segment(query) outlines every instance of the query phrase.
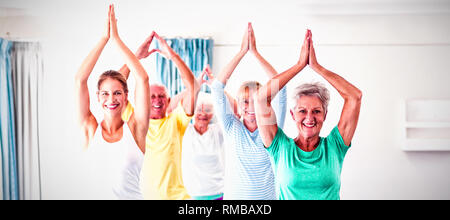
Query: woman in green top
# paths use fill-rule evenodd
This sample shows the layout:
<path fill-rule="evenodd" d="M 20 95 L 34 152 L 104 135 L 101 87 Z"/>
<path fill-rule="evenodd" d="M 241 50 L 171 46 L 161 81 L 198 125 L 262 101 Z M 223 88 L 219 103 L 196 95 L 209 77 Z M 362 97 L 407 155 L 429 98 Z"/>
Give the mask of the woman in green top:
<path fill-rule="evenodd" d="M 360 110 L 362 94 L 360 90 L 338 75 L 324 68 L 317 62 L 313 45 L 311 31 L 307 30 L 301 51 L 299 61 L 291 68 L 275 76 L 265 85 L 259 89 L 255 102 L 257 120 L 263 142 L 269 153 L 274 169 L 278 199 L 339 199 L 340 183 L 340 175 L 344 157 L 349 147 L 357 125 Z M 287 137 L 281 129 L 276 125 L 276 117 L 270 104 L 271 99 L 297 74 L 307 65 L 311 66 L 313 70 L 326 79 L 340 94 L 344 99 L 344 104 L 340 119 L 337 125 L 327 137 L 319 137 L 319 133 L 326 118 L 329 95 L 328 90 L 319 83 L 304 84 L 297 87 L 294 94 L 295 106 L 290 109 L 291 115 L 298 129 L 298 136 L 294 139 Z"/>

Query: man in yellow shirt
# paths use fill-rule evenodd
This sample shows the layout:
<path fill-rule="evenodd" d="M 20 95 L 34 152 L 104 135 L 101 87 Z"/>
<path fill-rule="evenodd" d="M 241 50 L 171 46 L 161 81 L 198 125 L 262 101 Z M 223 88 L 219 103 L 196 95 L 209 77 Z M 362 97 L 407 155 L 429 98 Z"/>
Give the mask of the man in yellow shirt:
<path fill-rule="evenodd" d="M 136 53 L 137 58 L 142 59 L 148 57 L 151 53 L 156 51 L 160 53 L 168 59 L 172 60 L 180 71 L 181 77 L 186 89 L 179 97 L 180 102 L 171 100 L 164 86 L 156 84 L 150 86 L 150 114 L 149 127 L 146 142 L 146 148 L 142 170 L 142 180 L 141 189 L 145 199 L 174 199 L 178 200 L 190 198 L 183 184 L 181 166 L 181 146 L 184 133 L 194 112 L 195 102 L 200 88 L 192 72 L 183 61 L 167 44 L 163 39 L 153 32 L 141 46 Z M 133 108 L 129 102 L 123 113 L 124 120 L 128 119 L 133 113 Z M 161 49 L 149 51 L 149 46 L 154 36 L 159 42 Z M 129 74 L 129 69 L 125 65 L 120 71 L 126 78 Z"/>

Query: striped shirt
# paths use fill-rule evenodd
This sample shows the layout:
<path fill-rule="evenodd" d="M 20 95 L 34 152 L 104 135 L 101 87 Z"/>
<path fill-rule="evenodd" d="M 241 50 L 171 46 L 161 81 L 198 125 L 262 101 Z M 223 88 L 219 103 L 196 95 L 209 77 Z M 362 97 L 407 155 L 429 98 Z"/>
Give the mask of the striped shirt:
<path fill-rule="evenodd" d="M 241 120 L 234 115 L 230 104 L 224 92 L 225 85 L 216 79 L 211 85 L 211 89 L 217 117 L 224 131 L 225 138 L 228 143 L 225 150 L 226 159 L 225 166 L 225 180 L 224 199 L 241 200 L 276 200 L 275 185 L 275 180 L 273 171 L 269 156 L 262 142 L 258 129 L 252 132 L 247 129 Z M 283 128 L 286 112 L 286 106 L 287 100 L 286 90 L 284 87 L 272 101 L 277 119 L 278 126 Z"/>

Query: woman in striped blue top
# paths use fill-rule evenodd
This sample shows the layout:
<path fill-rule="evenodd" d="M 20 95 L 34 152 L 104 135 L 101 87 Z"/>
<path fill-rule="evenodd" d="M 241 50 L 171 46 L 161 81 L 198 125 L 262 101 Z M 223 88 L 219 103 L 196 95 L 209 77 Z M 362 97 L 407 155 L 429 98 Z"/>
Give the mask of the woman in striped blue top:
<path fill-rule="evenodd" d="M 241 47 L 239 52 L 217 77 L 211 85 L 212 93 L 217 116 L 223 129 L 228 144 L 225 150 L 226 160 L 224 199 L 263 200 L 271 200 L 276 199 L 274 177 L 272 166 L 267 152 L 264 147 L 263 143 L 259 134 L 254 108 L 253 95 L 261 85 L 255 81 L 246 82 L 239 88 L 237 101 L 227 99 L 224 89 L 227 81 L 231 76 L 234 70 L 246 53 L 249 51 L 255 56 L 270 78 L 277 74 L 276 70 L 260 55 L 256 48 L 255 38 L 251 24 L 249 22 L 248 29 L 245 33 Z M 283 127 L 286 110 L 286 90 L 282 89 L 272 103 L 276 112 L 279 126 Z M 241 117 L 234 113 L 233 102 L 237 103 Z"/>

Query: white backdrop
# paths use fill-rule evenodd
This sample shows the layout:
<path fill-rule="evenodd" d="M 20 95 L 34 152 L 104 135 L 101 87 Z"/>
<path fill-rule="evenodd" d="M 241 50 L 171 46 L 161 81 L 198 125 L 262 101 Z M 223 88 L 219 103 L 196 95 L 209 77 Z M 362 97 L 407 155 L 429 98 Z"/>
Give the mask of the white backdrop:
<path fill-rule="evenodd" d="M 215 40 L 213 70 L 216 75 L 237 52 L 248 21 L 252 21 L 260 53 L 281 73 L 297 61 L 306 27 L 312 30 L 318 61 L 327 68 L 339 74 L 363 91 L 363 100 L 358 128 L 344 163 L 341 193 L 341 199 L 450 199 L 450 152 L 405 152 L 401 150 L 403 142 L 404 99 L 415 98 L 450 99 L 450 62 L 450 4 L 446 1 L 403 0 L 394 2 L 366 0 L 362 1 L 298 1 L 294 0 L 276 1 L 247 1 L 233 0 L 216 2 L 203 0 L 180 1 L 115 1 L 118 20 L 119 33 L 126 44 L 134 51 L 153 30 L 166 37 L 211 37 Z M 38 1 L 2 1 L 0 21 L 1 37 L 8 31 L 13 38 L 42 41 L 45 55 L 44 109 L 41 130 L 42 199 L 78 199 L 87 198 L 83 170 L 87 168 L 83 162 L 74 109 L 74 76 L 83 59 L 96 43 L 101 33 L 110 1 L 66 1 L 46 0 Z M 237 68 L 226 88 L 233 94 L 242 80 L 257 79 L 264 83 L 267 79 L 265 74 L 252 55 L 248 54 Z M 99 116 L 94 93 L 98 76 L 107 69 L 119 69 L 124 62 L 110 43 L 105 49 L 92 75 L 90 82 L 92 108 Z M 331 92 L 329 112 L 321 135 L 326 135 L 337 124 L 343 102 L 336 90 L 326 83 Z M 298 82 L 325 81 L 307 67 L 288 86 L 288 95 Z M 288 112 L 285 130 L 292 137 L 297 132 Z M 153 79 L 153 58 L 142 61 Z M 134 88 L 131 80 L 130 91 Z"/>

